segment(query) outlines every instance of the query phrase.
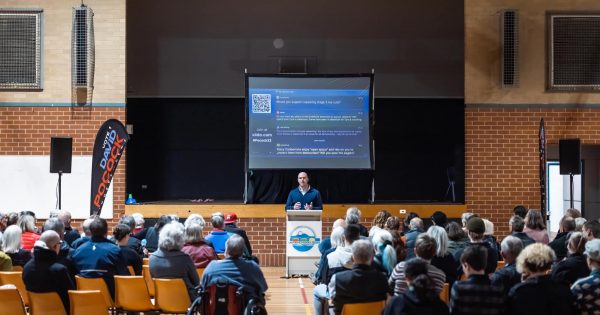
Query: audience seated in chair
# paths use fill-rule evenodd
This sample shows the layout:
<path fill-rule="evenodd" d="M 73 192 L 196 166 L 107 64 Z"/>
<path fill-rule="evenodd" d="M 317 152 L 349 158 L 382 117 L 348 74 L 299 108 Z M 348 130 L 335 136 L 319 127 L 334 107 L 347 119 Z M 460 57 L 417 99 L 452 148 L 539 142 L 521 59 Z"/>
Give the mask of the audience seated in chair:
<path fill-rule="evenodd" d="M 265 301 L 264 295 L 268 287 L 263 274 L 259 266 L 253 260 L 246 260 L 242 258 L 245 244 L 243 238 L 234 233 L 226 242 L 225 259 L 211 261 L 205 270 L 202 277 L 201 284 L 201 288 L 205 289 L 212 285 L 221 283 L 241 286 L 247 301 L 253 299 L 264 305 Z"/>
<path fill-rule="evenodd" d="M 464 272 L 467 277 L 467 281 L 458 281 L 453 284 L 451 291 L 450 306 L 451 314 L 471 314 L 475 315 L 484 314 L 504 314 L 505 308 L 505 297 L 503 287 L 501 286 L 492 285 L 490 280 L 485 271 L 487 262 L 488 249 L 479 245 L 473 245 L 466 248 L 462 254 L 460 261 Z"/>
<path fill-rule="evenodd" d="M 386 277 L 390 276 L 397 262 L 397 257 L 396 252 L 393 246 L 393 238 L 391 234 L 387 231 L 383 229 L 378 229 L 380 230 L 376 230 L 372 236 L 372 243 L 375 249 L 374 263 L 376 262 L 379 268 L 386 273 Z"/>
<path fill-rule="evenodd" d="M 227 240 L 232 234 L 224 230 L 224 216 L 220 213 L 214 213 L 211 219 L 211 223 L 214 229 L 207 235 L 206 239 L 212 243 L 216 253 L 220 254 L 225 252 L 225 245 Z"/>
<path fill-rule="evenodd" d="M 525 222 L 525 227 L 523 231 L 531 238 L 536 242 L 539 242 L 545 244 L 549 244 L 549 236 L 540 210 L 534 209 L 530 209 L 527 214 L 524 220 Z"/>
<path fill-rule="evenodd" d="M 219 259 L 218 258 L 213 247 L 208 244 L 204 239 L 202 235 L 202 230 L 203 228 L 200 224 L 193 223 L 185 226 L 185 244 L 182 249 L 182 251 L 190 256 L 196 268 L 205 268 L 213 260 Z"/>
<path fill-rule="evenodd" d="M 252 249 L 251 244 L 245 230 L 242 229 L 236 226 L 237 216 L 234 212 L 230 212 L 224 215 L 224 229 L 226 232 L 236 234 L 240 236 L 244 239 L 245 247 L 245 252 L 244 256 L 248 258 L 252 257 Z"/>
<path fill-rule="evenodd" d="M 372 238 L 377 231 L 382 230 L 384 229 L 386 220 L 392 215 L 386 210 L 380 210 L 375 216 L 373 220 L 371 229 L 370 229 L 368 234 L 369 238 Z"/>
<path fill-rule="evenodd" d="M 523 248 L 523 243 L 519 238 L 509 235 L 502 240 L 501 247 L 501 255 L 505 263 L 503 268 L 496 270 L 491 276 L 491 284 L 503 287 L 505 296 L 507 296 L 510 289 L 515 285 L 521 282 L 521 274 L 516 269 L 516 260 Z"/>
<path fill-rule="evenodd" d="M 399 217 L 395 216 L 390 216 L 386 221 L 385 230 L 391 233 L 393 241 L 392 244 L 396 253 L 396 260 L 397 262 L 405 260 L 406 256 L 406 250 L 404 241 L 402 239 L 403 234 L 401 228 L 402 222 Z"/>
<path fill-rule="evenodd" d="M 11 225 L 5 229 L 4 233 L 2 236 L 2 248 L 5 253 L 10 257 L 13 266 L 23 266 L 30 260 L 32 256 L 30 251 L 21 248 L 21 229 L 16 225 Z"/>
<path fill-rule="evenodd" d="M 72 281 L 75 282 L 75 277 L 77 270 L 72 258 L 74 251 L 63 239 L 64 235 L 64 226 L 63 221 L 57 217 L 53 217 L 55 218 L 50 218 L 44 223 L 43 227 L 43 231 L 51 230 L 57 232 L 61 239 L 60 242 L 60 250 L 58 254 L 58 262 L 66 267 L 69 272 L 71 276 Z"/>
<path fill-rule="evenodd" d="M 575 231 L 576 226 L 575 219 L 570 216 L 566 215 L 561 219 L 559 225 L 559 229 L 558 233 L 552 242 L 548 244 L 554 251 L 558 261 L 560 261 L 567 257 L 568 253 L 567 245 L 570 234 Z"/>
<path fill-rule="evenodd" d="M 509 228 L 511 231 L 511 235 L 520 239 L 523 244 L 523 248 L 531 244 L 535 243 L 536 242 L 525 233 L 523 231 L 525 227 L 525 223 L 524 219 L 519 216 L 515 215 L 510 218 L 509 223 Z"/>
<path fill-rule="evenodd" d="M 329 285 L 333 276 L 337 273 L 352 268 L 351 258 L 352 260 L 352 244 L 360 238 L 360 227 L 356 224 L 349 224 L 343 232 L 341 244 L 338 244 L 335 250 L 327 255 L 323 268 L 321 271 L 321 282 L 313 290 L 315 314 L 318 315 L 322 314 L 323 304 L 331 297 L 328 285 Z M 338 233 L 344 228 L 341 227 L 337 227 L 332 234 L 333 239 L 337 242 Z"/>
<path fill-rule="evenodd" d="M 330 237 L 325 237 L 319 244 L 319 251 L 321 255 L 325 255 L 325 252 L 329 251 L 333 247 L 332 241 Z M 344 228 L 347 226 L 346 221 L 343 219 L 339 219 L 335 220 L 332 227 L 332 232 L 336 227 L 340 227 Z"/>
<path fill-rule="evenodd" d="M 413 258 L 405 263 L 405 272 L 408 289 L 402 294 L 393 298 L 387 305 L 384 311 L 383 315 L 395 315 L 399 314 L 412 315 L 420 315 L 424 314 L 431 315 L 441 315 L 448 314 L 448 307 L 435 292 L 433 282 L 428 275 L 428 265 L 424 260 L 417 258 Z"/>
<path fill-rule="evenodd" d="M 584 236 L 588 241 L 594 239 L 600 238 L 600 222 L 596 220 L 589 220 L 584 223 L 582 228 L 582 232 Z"/>
<path fill-rule="evenodd" d="M 442 291 L 446 278 L 444 272 L 436 267 L 431 265 L 430 262 L 435 255 L 437 250 L 437 246 L 435 240 L 430 236 L 424 233 L 416 239 L 414 251 L 417 257 L 425 261 L 429 264 L 428 275 L 434 283 L 434 289 L 437 295 Z M 405 292 L 408 287 L 405 276 L 405 263 L 404 261 L 397 264 L 388 280 L 390 291 L 393 290 L 394 295 L 399 295 Z"/>
<path fill-rule="evenodd" d="M 21 241 L 21 245 L 23 249 L 32 251 L 35 241 L 37 241 L 40 237 L 36 230 L 35 225 L 36 220 L 34 216 L 29 214 L 24 214 L 19 217 L 17 224 L 20 228 L 22 232 Z"/>
<path fill-rule="evenodd" d="M 357 224 L 359 226 L 360 230 L 360 236 L 366 238 L 368 237 L 368 231 L 366 227 L 364 225 L 360 224 L 360 220 L 362 216 L 362 215 L 361 211 L 357 208 L 356 207 L 352 207 L 347 209 L 345 218 L 346 224 L 347 225 L 353 224 Z"/>
<path fill-rule="evenodd" d="M 449 240 L 448 245 L 448 251 L 454 258 L 457 251 L 462 250 L 469 244 L 469 240 L 467 236 L 459 224 L 455 222 L 449 222 L 446 228 L 447 234 Z"/>
<path fill-rule="evenodd" d="M 575 303 L 578 314 L 596 314 L 600 313 L 600 306 L 597 301 L 600 301 L 600 239 L 595 239 L 585 243 L 585 251 L 584 253 L 587 257 L 587 261 L 588 265 L 591 270 L 591 274 L 587 277 L 580 279 L 573 284 L 571 291 L 575 299 Z"/>
<path fill-rule="evenodd" d="M 70 246 L 71 246 L 74 241 L 80 238 L 79 231 L 71 226 L 71 214 L 69 211 L 65 210 L 61 210 L 58 214 L 58 219 L 59 219 L 63 222 L 64 226 L 63 240 Z"/>
<path fill-rule="evenodd" d="M 330 241 L 331 247 L 326 250 L 321 256 L 318 264 L 318 268 L 315 274 L 315 278 L 313 282 L 315 285 L 323 283 L 323 284 L 327 285 L 330 279 L 330 275 L 328 275 L 329 266 L 328 263 L 327 255 L 333 252 L 339 247 L 344 247 L 344 237 L 345 225 L 343 226 L 337 226 L 332 229 L 331 236 L 327 238 Z"/>
<path fill-rule="evenodd" d="M 574 314 L 574 299 L 569 289 L 566 285 L 552 281 L 549 274 L 552 264 L 555 259 L 555 254 L 549 246 L 541 243 L 535 243 L 524 248 L 517 258 L 517 271 L 521 273 L 523 278 L 522 282 L 516 285 L 510 290 L 508 298 L 508 310 L 507 314 L 516 315 L 557 315 Z"/>
<path fill-rule="evenodd" d="M 12 271 L 13 267 L 11 259 L 5 252 L 1 250 L 2 248 L 2 237 L 0 237 L 0 271 Z M 0 231 L 0 235 L 2 234 Z"/>
<path fill-rule="evenodd" d="M 432 259 L 431 264 L 444 272 L 446 276 L 446 282 L 452 285 L 456 281 L 459 264 L 454 258 L 448 251 L 448 245 L 449 241 L 446 230 L 441 226 L 436 225 L 431 227 L 427 230 L 427 234 L 435 240 L 437 248 L 436 249 L 436 253 Z"/>
<path fill-rule="evenodd" d="M 584 253 L 585 249 L 586 239 L 581 232 L 572 232 L 570 235 L 567 247 L 568 249 L 568 257 L 554 265 L 552 269 L 552 273 L 551 277 L 554 281 L 563 283 L 570 287 L 576 280 L 588 276 L 590 272 Z"/>
<path fill-rule="evenodd" d="M 140 240 L 146 239 L 146 245 L 145 247 L 148 253 L 152 253 L 158 249 L 158 245 L 159 235 L 162 228 L 167 224 L 173 221 L 178 221 L 177 216 L 173 215 L 161 215 L 157 221 L 154 226 L 147 229 L 144 229 L 138 233 L 133 236 Z"/>
<path fill-rule="evenodd" d="M 81 237 L 72 242 L 71 247 L 74 249 L 76 249 L 86 242 L 87 242 L 91 239 L 91 235 L 90 226 L 94 219 L 95 219 L 95 215 L 83 221 L 81 225 L 83 232 L 84 235 Z"/>
<path fill-rule="evenodd" d="M 352 243 L 352 260 L 354 264 L 351 270 L 342 271 L 334 274 L 328 286 L 330 295 L 334 305 L 334 310 L 335 314 L 340 314 L 345 304 L 371 302 L 386 300 L 388 288 L 385 275 L 371 266 L 374 250 L 371 242 L 364 240 L 358 240 Z"/>
<path fill-rule="evenodd" d="M 158 248 L 150 257 L 149 266 L 152 278 L 178 278 L 183 279 L 189 294 L 190 301 L 194 300 L 198 297 L 197 292 L 197 288 L 199 284 L 199 277 L 195 266 L 189 255 L 181 251 L 184 244 L 184 226 L 180 223 L 176 221 L 172 221 L 161 229 L 159 237 Z"/>
<path fill-rule="evenodd" d="M 129 240 L 128 240 L 131 236 L 131 230 L 129 226 L 124 224 L 119 224 L 113 228 L 113 235 L 114 239 L 118 245 L 126 265 L 132 267 L 133 271 L 133 275 L 142 275 L 142 266 L 143 262 L 142 259 L 136 251 L 129 246 Z"/>
<path fill-rule="evenodd" d="M 47 230 L 42 234 L 40 238 L 35 244 L 33 254 L 33 259 L 26 264 L 23 271 L 23 280 L 27 290 L 28 291 L 39 293 L 56 292 L 60 297 L 67 314 L 69 312 L 69 303 L 68 290 L 74 290 L 75 286 L 66 267 L 58 262 L 58 255 L 61 245 L 60 241 L 61 239 L 58 233 L 52 230 Z"/>
<path fill-rule="evenodd" d="M 493 248 L 490 243 L 484 240 L 485 224 L 483 220 L 480 217 L 474 216 L 469 219 L 466 225 L 468 231 L 468 235 L 470 242 L 468 246 L 464 249 L 456 252 L 455 257 L 454 255 L 455 260 L 460 261 L 463 251 L 472 246 L 483 246 L 487 251 L 487 260 L 485 272 L 487 276 L 488 275 L 495 272 L 498 259 L 498 253 L 497 249 Z M 459 267 L 458 277 L 460 277 L 463 273 L 462 267 L 463 266 Z"/>
<path fill-rule="evenodd" d="M 114 298 L 114 275 L 129 275 L 124 258 L 121 253 L 119 247 L 107 239 L 108 226 L 106 220 L 102 218 L 95 217 L 90 224 L 91 239 L 78 247 L 73 256 L 73 260 L 80 276 L 87 278 L 103 278 L 107 285 L 112 297 Z"/>
<path fill-rule="evenodd" d="M 406 245 L 406 259 L 410 259 L 415 257 L 415 251 L 414 253 L 415 244 L 416 240 L 420 234 L 424 233 L 424 225 L 422 219 L 418 217 L 414 217 L 416 218 L 411 219 L 409 225 L 409 231 L 405 233 Z"/>
<path fill-rule="evenodd" d="M 141 240 L 135 237 L 133 233 L 131 232 L 130 232 L 130 236 L 126 245 L 139 255 L 138 256 L 141 258 L 145 257 L 143 249 L 141 245 Z M 128 226 L 130 229 L 130 231 L 134 231 L 136 224 L 135 219 L 130 215 L 125 215 L 124 217 L 123 215 L 119 221 L 119 224 L 123 224 Z"/>

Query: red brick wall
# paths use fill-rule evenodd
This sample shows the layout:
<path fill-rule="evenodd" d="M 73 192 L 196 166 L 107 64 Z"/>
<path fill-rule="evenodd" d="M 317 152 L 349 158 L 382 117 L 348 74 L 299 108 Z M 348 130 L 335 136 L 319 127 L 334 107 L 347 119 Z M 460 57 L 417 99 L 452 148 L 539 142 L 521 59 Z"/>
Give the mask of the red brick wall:
<path fill-rule="evenodd" d="M 581 138 L 583 144 L 600 144 L 600 109 L 567 109 L 563 108 L 551 109 L 478 108 L 468 107 L 465 116 L 465 165 L 466 199 L 467 207 L 495 223 L 496 235 L 506 235 L 508 231 L 508 221 L 515 205 L 522 204 L 531 208 L 540 208 L 538 132 L 540 119 L 545 119 L 547 144 L 557 144 L 560 138 Z"/>
<path fill-rule="evenodd" d="M 125 123 L 125 108 L 97 107 L 0 107 L 0 155 L 50 155 L 50 137 L 55 136 L 64 136 L 73 137 L 73 155 L 91 155 L 93 143 L 97 132 L 102 123 L 111 118 L 116 118 Z M 112 226 L 124 212 L 125 188 L 125 170 L 126 160 L 124 155 L 113 178 L 114 200 L 114 219 L 110 222 Z M 12 209 L 0 209 L 5 212 Z M 79 223 L 73 225 L 79 228 Z M 38 222 L 39 226 L 44 222 Z"/>

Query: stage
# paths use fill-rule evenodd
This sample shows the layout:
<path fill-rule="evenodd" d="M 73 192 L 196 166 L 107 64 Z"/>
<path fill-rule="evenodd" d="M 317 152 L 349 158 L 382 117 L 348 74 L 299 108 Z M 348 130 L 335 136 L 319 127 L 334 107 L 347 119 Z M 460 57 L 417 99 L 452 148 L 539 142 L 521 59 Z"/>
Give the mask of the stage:
<path fill-rule="evenodd" d="M 157 218 L 164 214 L 176 214 L 179 218 L 184 218 L 193 213 L 199 214 L 206 218 L 215 212 L 235 212 L 239 218 L 285 218 L 284 204 L 244 204 L 240 202 L 216 202 L 200 203 L 185 201 L 160 201 L 148 203 L 125 206 L 125 214 L 140 213 L 147 218 Z M 461 214 L 467 210 L 466 205 L 462 204 L 432 203 L 430 204 L 375 203 L 376 204 L 325 204 L 323 211 L 323 218 L 339 218 L 343 217 L 349 207 L 357 207 L 361 210 L 363 218 L 372 218 L 380 211 L 384 209 L 396 216 L 403 217 L 410 212 L 417 212 L 421 218 L 429 218 L 433 212 L 440 210 L 446 213 L 449 218 L 460 218 Z M 400 211 L 407 210 L 403 213 Z"/>

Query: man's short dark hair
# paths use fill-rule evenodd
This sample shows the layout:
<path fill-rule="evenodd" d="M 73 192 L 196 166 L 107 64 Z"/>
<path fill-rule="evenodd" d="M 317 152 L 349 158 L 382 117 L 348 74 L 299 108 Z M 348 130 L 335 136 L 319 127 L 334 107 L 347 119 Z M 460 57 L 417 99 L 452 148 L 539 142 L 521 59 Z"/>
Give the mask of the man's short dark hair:
<path fill-rule="evenodd" d="M 509 222 L 512 232 L 523 232 L 525 226 L 524 219 L 521 217 L 517 215 L 515 215 L 510 218 Z"/>
<path fill-rule="evenodd" d="M 104 237 L 107 235 L 108 229 L 107 221 L 105 219 L 101 218 L 96 218 L 91 222 L 90 227 L 91 236 L 94 237 Z"/>
<path fill-rule="evenodd" d="M 435 255 L 437 250 L 437 246 L 436 241 L 432 237 L 425 233 L 421 233 L 417 238 L 415 245 L 415 252 L 416 256 L 426 260 L 431 260 Z"/>
<path fill-rule="evenodd" d="M 486 248 L 480 245 L 472 245 L 466 247 L 460 258 L 460 263 L 465 263 L 470 266 L 473 270 L 480 271 L 485 270 L 487 263 L 487 252 Z"/>
<path fill-rule="evenodd" d="M 345 228 L 344 233 L 344 237 L 347 242 L 351 244 L 352 243 L 360 238 L 360 228 L 358 224 L 350 224 Z"/>
<path fill-rule="evenodd" d="M 513 214 L 518 216 L 524 219 L 528 211 L 528 210 L 525 206 L 521 205 L 517 205 L 513 210 Z"/>
<path fill-rule="evenodd" d="M 136 226 L 135 219 L 133 216 L 129 215 L 126 215 L 120 218 L 122 219 L 119 220 L 119 224 L 124 224 L 128 226 L 129 226 L 132 231 L 134 230 Z"/>
<path fill-rule="evenodd" d="M 590 221 L 585 222 L 583 226 L 585 229 L 590 231 L 591 235 L 595 238 L 600 238 L 600 222 L 599 222 L 596 220 L 588 220 Z"/>

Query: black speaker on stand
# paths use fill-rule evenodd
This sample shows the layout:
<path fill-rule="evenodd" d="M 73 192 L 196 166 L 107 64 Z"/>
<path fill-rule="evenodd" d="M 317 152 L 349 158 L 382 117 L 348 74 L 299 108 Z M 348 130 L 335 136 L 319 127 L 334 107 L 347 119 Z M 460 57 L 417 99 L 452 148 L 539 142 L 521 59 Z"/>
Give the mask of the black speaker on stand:
<path fill-rule="evenodd" d="M 72 155 L 72 138 L 68 137 L 51 137 L 50 160 L 50 173 L 58 173 L 59 177 L 58 182 L 58 209 L 61 210 L 61 198 L 62 194 L 61 189 L 61 178 L 63 173 L 71 173 Z"/>
<path fill-rule="evenodd" d="M 582 173 L 581 160 L 581 144 L 580 139 L 563 139 L 559 141 L 559 152 L 560 174 L 563 175 L 570 175 L 570 207 L 574 209 L 574 183 L 573 179 L 574 175 L 578 175 Z"/>

